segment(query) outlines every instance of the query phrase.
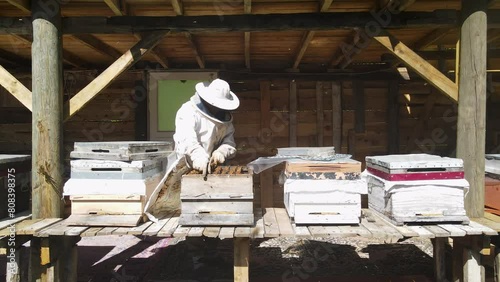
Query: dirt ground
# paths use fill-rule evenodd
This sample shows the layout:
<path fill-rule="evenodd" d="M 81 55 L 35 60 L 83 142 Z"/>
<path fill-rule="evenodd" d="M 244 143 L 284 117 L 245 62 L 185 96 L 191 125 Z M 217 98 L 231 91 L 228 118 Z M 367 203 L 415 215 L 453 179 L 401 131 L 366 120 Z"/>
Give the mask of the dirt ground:
<path fill-rule="evenodd" d="M 294 238 L 277 238 L 269 240 L 251 240 L 250 281 L 275 282 L 315 282 L 319 281 L 358 282 L 406 281 L 419 282 L 432 281 L 433 273 L 432 245 L 429 240 L 413 239 L 395 244 L 385 244 L 377 239 L 357 238 L 316 238 L 309 240 Z M 172 238 L 155 239 L 130 236 L 101 236 L 97 237 L 83 238 L 78 244 L 78 281 L 93 282 L 125 282 L 146 281 L 150 282 L 171 281 L 232 281 L 233 273 L 233 240 L 218 240 L 217 247 L 205 251 L 205 256 L 194 260 L 192 246 L 184 240 Z M 28 247 L 23 251 L 28 254 Z M 201 254 L 195 250 L 195 254 Z"/>

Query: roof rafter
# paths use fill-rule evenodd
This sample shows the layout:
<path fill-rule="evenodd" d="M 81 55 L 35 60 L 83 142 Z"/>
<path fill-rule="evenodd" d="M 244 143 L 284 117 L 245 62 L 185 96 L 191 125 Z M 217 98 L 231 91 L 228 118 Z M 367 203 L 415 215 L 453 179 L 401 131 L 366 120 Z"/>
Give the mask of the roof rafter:
<path fill-rule="evenodd" d="M 120 8 L 121 8 L 120 1 L 118 0 L 104 0 L 104 1 L 108 7 L 112 10 L 114 14 L 118 16 L 122 16 L 124 15 Z"/>
<path fill-rule="evenodd" d="M 338 67 L 344 69 L 352 63 L 353 57 L 360 53 L 360 48 L 357 48 L 362 39 L 371 40 L 364 30 L 356 30 L 353 34 L 349 35 L 347 39 L 353 39 L 349 44 L 345 44 L 338 49 L 334 54 L 334 56 L 331 61 L 330 65 Z M 406 9 L 413 4 L 417 0 L 389 0 L 385 7 L 376 13 L 378 14 L 387 13 L 392 14 L 393 17 Z M 346 53 L 345 45 L 349 46 L 350 50 Z M 364 42 L 363 45 L 368 43 L 369 42 Z M 341 54 L 339 58 L 335 58 Z"/>
<path fill-rule="evenodd" d="M 198 64 L 201 69 L 204 69 L 205 67 L 205 63 L 204 59 L 200 54 L 199 49 L 196 43 L 193 38 L 193 37 L 189 32 L 185 32 L 184 34 L 192 50 Z"/>
<path fill-rule="evenodd" d="M 435 29 L 431 32 L 420 39 L 415 43 L 414 43 L 412 47 L 414 50 L 418 50 L 423 49 L 428 46 L 432 44 L 445 36 L 449 33 L 455 30 L 454 28 L 439 28 Z"/>
<path fill-rule="evenodd" d="M 329 9 L 333 1 L 334 0 L 320 0 L 320 12 L 327 12 Z"/>
<path fill-rule="evenodd" d="M 12 5 L 25 12 L 31 12 L 31 9 L 29 0 L 6 0 L 8 3 Z"/>
<path fill-rule="evenodd" d="M 122 54 L 122 53 L 116 49 L 105 43 L 96 37 L 92 35 L 86 34 L 76 34 L 78 35 L 73 35 L 74 38 L 95 50 L 114 59 L 119 58 Z"/>
<path fill-rule="evenodd" d="M 171 0 L 171 4 L 177 16 L 178 15 L 183 15 L 183 5 L 181 1 L 182 0 Z"/>
<path fill-rule="evenodd" d="M 303 36 L 301 42 L 301 46 L 295 57 L 295 60 L 292 69 L 297 69 L 299 64 L 303 57 L 307 48 L 314 37 L 315 33 L 314 31 L 307 31 Z"/>
<path fill-rule="evenodd" d="M 167 59 L 160 55 L 164 53 L 159 50 L 159 47 L 155 46 L 149 52 L 162 67 L 166 69 L 169 68 Z M 142 40 L 143 36 L 139 35 L 141 34 L 134 33 L 134 37 L 139 40 Z"/>

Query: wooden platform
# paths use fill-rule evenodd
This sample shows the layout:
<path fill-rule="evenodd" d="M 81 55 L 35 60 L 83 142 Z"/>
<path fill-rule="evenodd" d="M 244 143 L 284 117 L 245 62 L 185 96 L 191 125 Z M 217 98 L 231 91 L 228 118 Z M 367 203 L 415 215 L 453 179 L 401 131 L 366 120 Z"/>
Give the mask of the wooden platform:
<path fill-rule="evenodd" d="M 395 226 L 373 212 L 363 208 L 363 216 L 360 225 L 318 226 L 320 225 L 298 226 L 291 223 L 285 209 L 279 208 L 267 208 L 263 210 L 257 210 L 255 214 L 255 226 L 251 227 L 186 227 L 178 224 L 179 213 L 161 220 L 157 223 L 147 222 L 135 227 L 106 227 L 70 226 L 66 220 L 56 219 L 33 220 L 27 215 L 14 219 L 0 222 L 0 239 L 9 236 L 9 227 L 12 222 L 16 227 L 16 235 L 31 235 L 37 237 L 43 237 L 63 235 L 72 236 L 131 235 L 136 235 L 166 237 L 197 237 L 204 236 L 223 239 L 240 237 L 249 238 L 298 237 L 367 237 L 382 238 L 389 243 L 396 242 L 400 239 L 414 237 L 434 238 L 443 237 L 463 237 L 469 235 L 485 235 L 492 236 L 497 235 L 500 230 L 500 218 L 487 214 L 487 217 L 479 219 L 472 219 L 468 225 L 454 224 L 416 225 Z"/>

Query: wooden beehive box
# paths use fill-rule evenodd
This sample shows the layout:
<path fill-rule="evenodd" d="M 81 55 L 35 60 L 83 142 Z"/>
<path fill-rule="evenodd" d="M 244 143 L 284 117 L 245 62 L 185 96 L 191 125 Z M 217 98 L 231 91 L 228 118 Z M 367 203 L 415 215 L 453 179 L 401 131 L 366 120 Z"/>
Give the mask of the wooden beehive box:
<path fill-rule="evenodd" d="M 145 204 L 164 175 L 167 158 L 157 158 L 152 160 L 134 161 L 130 162 L 102 160 L 71 160 L 71 177 L 64 185 L 64 195 L 70 196 L 71 204 L 71 215 L 68 221 L 80 225 L 108 225 L 113 226 L 114 222 L 107 222 L 103 216 L 109 215 L 115 221 L 117 215 L 123 215 L 120 226 L 135 226 L 143 217 Z M 99 215 L 102 220 L 98 221 L 81 220 L 92 215 Z"/>
<path fill-rule="evenodd" d="M 295 160 L 287 162 L 284 173 L 284 203 L 290 217 L 294 220 L 296 224 L 356 224 L 360 222 L 361 210 L 361 193 L 366 192 L 366 185 L 360 176 L 361 163 L 354 160 L 346 160 L 335 162 L 319 162 L 311 161 Z"/>
<path fill-rule="evenodd" d="M 243 167 L 219 167 L 213 174 L 209 174 L 205 181 L 199 173 L 188 174 L 183 176 L 181 182 L 181 215 L 179 221 L 180 225 L 197 226 L 251 226 L 254 224 L 253 203 L 253 180 L 252 173 Z"/>
<path fill-rule="evenodd" d="M 379 166 L 376 171 L 386 171 L 382 174 L 374 174 L 369 170 L 367 178 L 369 207 L 385 216 L 395 224 L 402 225 L 406 223 L 419 222 L 456 222 L 469 223 L 464 206 L 464 194 L 468 188 L 468 183 L 463 177 L 459 178 L 457 173 L 463 174 L 463 164 L 462 160 L 422 154 L 419 155 L 395 155 L 367 157 L 367 165 L 374 164 Z"/>
<path fill-rule="evenodd" d="M 118 161 L 128 161 L 152 159 L 167 155 L 173 151 L 173 142 L 146 141 L 117 141 L 113 142 L 75 142 L 74 149 L 69 155 L 73 159 L 109 160 Z"/>

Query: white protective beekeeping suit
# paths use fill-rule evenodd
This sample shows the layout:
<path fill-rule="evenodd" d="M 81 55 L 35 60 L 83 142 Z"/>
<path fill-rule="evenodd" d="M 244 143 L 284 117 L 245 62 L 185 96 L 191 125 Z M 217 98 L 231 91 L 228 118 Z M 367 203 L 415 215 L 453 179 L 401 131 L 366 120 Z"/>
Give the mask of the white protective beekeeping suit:
<path fill-rule="evenodd" d="M 180 187 L 179 183 L 182 176 L 192 168 L 202 171 L 209 169 L 209 163 L 220 164 L 234 156 L 236 152 L 234 138 L 234 128 L 231 114 L 227 111 L 236 109 L 239 105 L 239 100 L 234 93 L 230 91 L 229 84 L 223 80 L 217 79 L 210 83 L 205 82 L 196 84 L 196 94 L 178 110 L 175 123 L 176 131 L 173 137 L 175 142 L 175 151 L 169 158 L 169 162 L 166 174 L 153 193 L 145 208 L 147 216 L 155 222 L 159 216 L 167 214 L 176 208 L 180 208 L 180 201 L 179 197 Z M 208 104 L 225 111 L 222 117 L 215 118 L 202 101 L 202 99 Z M 163 189 L 167 189 L 168 193 L 159 193 Z"/>

